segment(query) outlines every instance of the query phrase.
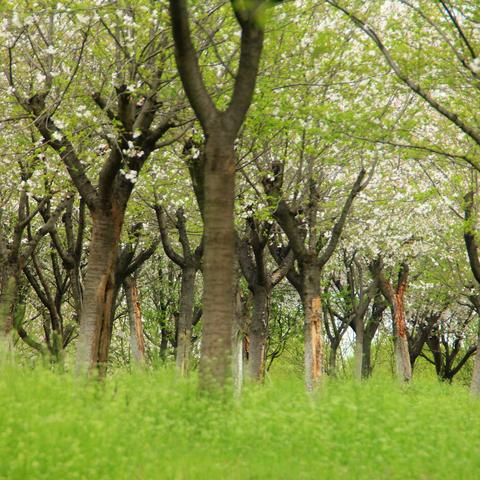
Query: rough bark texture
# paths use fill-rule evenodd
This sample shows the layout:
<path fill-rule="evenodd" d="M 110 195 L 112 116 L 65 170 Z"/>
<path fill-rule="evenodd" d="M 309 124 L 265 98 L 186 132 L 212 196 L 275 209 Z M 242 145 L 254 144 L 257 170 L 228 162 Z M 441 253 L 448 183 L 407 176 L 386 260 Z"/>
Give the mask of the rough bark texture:
<path fill-rule="evenodd" d="M 407 286 L 409 271 L 408 265 L 404 262 L 400 268 L 396 288 L 393 287 L 391 283 L 385 276 L 383 270 L 383 263 L 380 257 L 371 267 L 372 274 L 378 279 L 378 285 L 383 295 L 390 304 L 392 315 L 395 354 L 396 372 L 399 379 L 407 382 L 411 380 L 412 374 L 410 359 L 405 313 L 404 299 Z"/>
<path fill-rule="evenodd" d="M 337 373 L 337 358 L 339 345 L 335 343 L 330 343 L 330 346 L 328 362 L 328 372 L 329 376 L 334 377 L 336 377 Z"/>
<path fill-rule="evenodd" d="M 161 147 L 160 139 L 174 126 L 175 108 L 166 114 L 163 102 L 158 99 L 158 94 L 165 84 L 162 80 L 163 67 L 156 68 L 154 59 L 165 47 L 165 36 L 158 31 L 145 46 L 146 60 L 131 58 L 119 39 L 116 58 L 118 67 L 125 60 L 130 64 L 132 77 L 129 82 L 138 81 L 150 87 L 142 104 L 138 104 L 138 98 L 129 91 L 127 84 L 116 85 L 114 98 L 105 99 L 100 92 L 92 92 L 92 99 L 106 117 L 100 123 L 108 120 L 116 134 L 107 138 L 109 153 L 98 158 L 99 167 L 96 179 L 91 179 L 73 137 L 55 122 L 53 117 L 59 104 L 51 103 L 51 76 L 47 74 L 41 90 L 27 99 L 17 95 L 17 100 L 28 113 L 46 145 L 56 152 L 65 166 L 74 185 L 92 216 L 92 235 L 83 295 L 84 301 L 81 310 L 76 369 L 78 373 L 89 372 L 101 363 L 100 373 L 105 370 L 111 334 L 115 295 L 118 291 L 115 281 L 115 261 L 125 210 L 133 188 L 133 182 L 124 175 L 125 168 L 138 174 L 152 152 Z M 152 75 L 149 79 L 144 78 L 149 69 Z M 81 49 L 83 53 L 87 36 L 85 36 Z"/>
<path fill-rule="evenodd" d="M 410 359 L 407 332 L 405 317 L 404 294 L 406 286 L 402 285 L 394 295 L 393 312 L 393 317 L 395 328 L 395 349 L 397 374 L 400 379 L 407 382 L 411 380 L 412 374 Z"/>
<path fill-rule="evenodd" d="M 263 20 L 260 16 L 267 5 L 266 1 L 244 2 L 231 2 L 235 17 L 242 31 L 241 36 L 239 62 L 230 102 L 224 112 L 218 109 L 207 91 L 192 41 L 186 0 L 170 0 L 170 8 L 177 66 L 188 99 L 201 125 L 207 139 L 204 152 L 204 228 L 205 242 L 204 265 L 204 315 L 200 365 L 200 386 L 205 389 L 215 385 L 223 388 L 229 375 L 230 366 L 232 328 L 234 320 L 234 261 L 235 257 L 234 230 L 235 161 L 234 156 L 234 142 L 252 101 L 263 44 Z"/>
<path fill-rule="evenodd" d="M 106 368 L 105 362 L 108 354 L 109 345 L 116 290 L 115 271 L 119 240 L 123 223 L 124 212 L 114 207 L 109 211 L 92 213 L 92 239 L 90 245 L 90 253 L 84 285 L 84 298 L 80 324 L 80 331 L 77 349 L 77 373 L 85 372 L 94 366 L 98 365 L 102 371 Z M 103 360 L 102 365 L 98 364 Z"/>
<path fill-rule="evenodd" d="M 321 268 L 314 262 L 307 262 L 302 269 L 302 274 L 304 282 L 303 293 L 304 320 L 305 376 L 306 388 L 310 391 L 319 384 L 323 373 L 323 352 L 324 348 L 323 343 L 322 327 L 323 323 L 322 316 L 322 309 L 320 293 L 320 284 Z"/>
<path fill-rule="evenodd" d="M 192 330 L 194 319 L 195 281 L 196 277 L 196 273 L 201 267 L 201 261 L 203 254 L 203 239 L 195 250 L 192 249 L 188 236 L 186 226 L 186 219 L 182 208 L 178 209 L 176 213 L 176 220 L 175 225 L 178 231 L 178 235 L 182 250 L 181 254 L 177 252 L 170 242 L 170 236 L 168 231 L 166 213 L 162 206 L 156 204 L 155 209 L 163 246 L 166 254 L 174 263 L 180 267 L 182 271 L 178 321 L 176 323 L 176 364 L 178 372 L 183 376 L 187 375 L 189 369 L 192 341 Z"/>
<path fill-rule="evenodd" d="M 204 315 L 200 367 L 200 378 L 204 388 L 213 382 L 221 384 L 229 376 L 231 347 L 231 332 L 234 316 L 234 266 L 235 250 L 234 213 L 234 198 L 235 170 L 234 153 L 229 141 L 221 137 L 209 139 L 206 145 L 204 235 L 205 241 L 204 264 L 204 292 L 203 305 Z"/>
<path fill-rule="evenodd" d="M 266 255 L 267 251 L 267 244 L 271 249 L 271 223 L 263 222 L 250 217 L 246 221 L 247 233 L 245 238 L 238 240 L 238 257 L 243 275 L 246 280 L 253 299 L 253 308 L 252 319 L 248 326 L 249 350 L 249 376 L 253 381 L 263 382 L 265 376 L 270 310 L 271 293 L 273 289 L 287 274 L 294 262 L 294 256 L 291 250 L 281 259 L 277 256 L 278 266 L 275 270 L 268 271 Z"/>
<path fill-rule="evenodd" d="M 283 183 L 283 165 L 278 162 L 273 162 L 271 167 L 274 175 L 263 180 L 264 189 L 274 208 L 273 214 L 287 237 L 300 269 L 299 275 L 291 269 L 287 277 L 292 284 L 297 290 L 302 300 L 304 311 L 305 376 L 307 390 L 312 390 L 320 381 L 323 371 L 323 356 L 322 313 L 320 281 L 322 271 L 336 250 L 339 241 L 347 218 L 355 198 L 368 182 L 364 182 L 366 171 L 361 169 L 342 207 L 341 212 L 331 230 L 329 240 L 325 242 L 318 225 L 318 218 L 320 196 L 315 178 L 310 175 L 309 188 L 309 201 L 306 207 L 306 225 L 303 225 L 297 215 L 298 211 L 291 208 L 288 204 L 282 191 Z"/>
<path fill-rule="evenodd" d="M 478 348 L 478 345 L 480 345 L 480 319 L 479 321 L 477 341 L 477 346 L 476 352 L 474 360 L 474 365 L 470 389 L 472 395 L 479 397 L 480 395 L 480 348 Z"/>

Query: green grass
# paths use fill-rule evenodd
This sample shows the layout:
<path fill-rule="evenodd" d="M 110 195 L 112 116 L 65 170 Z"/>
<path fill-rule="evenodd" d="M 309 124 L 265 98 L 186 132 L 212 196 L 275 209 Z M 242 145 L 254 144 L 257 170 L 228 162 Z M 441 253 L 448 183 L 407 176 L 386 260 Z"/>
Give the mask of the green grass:
<path fill-rule="evenodd" d="M 331 381 L 314 398 L 305 394 L 300 380 L 277 377 L 262 388 L 248 387 L 240 401 L 222 401 L 197 395 L 195 380 L 179 381 L 168 371 L 139 374 L 118 373 L 108 379 L 105 385 L 77 381 L 67 374 L 63 375 L 38 369 L 9 368 L 0 373 L 0 479 L 90 479 L 375 479 L 477 479 L 480 474 L 480 404 L 470 398 L 466 388 L 424 380 L 405 388 L 382 378 L 360 385 L 351 382 Z"/>

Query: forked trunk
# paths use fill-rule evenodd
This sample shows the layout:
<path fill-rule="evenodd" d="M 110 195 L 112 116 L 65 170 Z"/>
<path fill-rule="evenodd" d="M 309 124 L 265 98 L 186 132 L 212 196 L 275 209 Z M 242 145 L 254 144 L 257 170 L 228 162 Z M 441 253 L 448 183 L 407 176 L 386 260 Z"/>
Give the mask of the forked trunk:
<path fill-rule="evenodd" d="M 195 267 L 187 267 L 182 270 L 180 305 L 178 323 L 177 345 L 176 350 L 176 365 L 179 373 L 184 376 L 188 373 L 190 360 L 193 314 L 194 304 L 195 282 L 196 271 Z"/>
<path fill-rule="evenodd" d="M 395 346 L 396 371 L 399 379 L 406 382 L 410 381 L 412 377 L 412 370 L 410 360 L 408 341 L 407 334 L 403 296 L 402 291 L 394 294 L 393 318 L 394 322 Z"/>
<path fill-rule="evenodd" d="M 305 377 L 306 386 L 307 390 L 312 391 L 315 387 L 319 385 L 323 375 L 323 358 L 322 315 L 322 311 L 320 291 L 320 280 L 321 270 L 316 264 L 306 264 L 303 267 L 303 286 L 304 328 L 304 343 Z"/>
<path fill-rule="evenodd" d="M 130 335 L 129 334 L 131 352 L 137 366 L 143 366 L 145 363 L 145 349 L 141 311 L 137 285 L 134 277 L 127 277 L 124 282 L 124 288 L 126 297 L 129 321 Z"/>
<path fill-rule="evenodd" d="M 252 320 L 249 331 L 249 373 L 251 378 L 256 381 L 263 382 L 265 374 L 266 348 L 268 334 L 269 306 L 269 293 L 267 287 L 261 285 L 257 285 L 253 292 L 253 313 Z"/>
<path fill-rule="evenodd" d="M 221 137 L 214 138 L 210 137 L 206 145 L 206 152 L 204 183 L 205 202 L 204 223 L 204 236 L 205 240 L 203 273 L 204 277 L 204 314 L 200 366 L 200 384 L 202 388 L 223 387 L 229 377 L 231 361 L 232 328 L 234 320 L 234 266 L 235 254 L 234 231 L 234 198 L 235 168 L 233 142 Z"/>
<path fill-rule="evenodd" d="M 84 286 L 84 293 L 83 308 L 81 313 L 80 330 L 77 349 L 76 367 L 77 373 L 84 373 L 98 366 L 101 374 L 105 373 L 106 365 L 111 334 L 113 307 L 118 290 L 115 280 L 115 269 L 118 246 L 125 212 L 113 207 L 109 212 L 93 212 L 92 217 L 92 239 L 90 245 L 90 252 Z"/>

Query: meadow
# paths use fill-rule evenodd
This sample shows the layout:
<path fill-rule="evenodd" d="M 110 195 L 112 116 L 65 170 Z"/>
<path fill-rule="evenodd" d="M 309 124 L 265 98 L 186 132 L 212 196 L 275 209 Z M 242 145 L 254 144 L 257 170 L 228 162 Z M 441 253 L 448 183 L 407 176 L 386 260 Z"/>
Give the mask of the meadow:
<path fill-rule="evenodd" d="M 81 381 L 66 373 L 62 374 L 41 368 L 9 367 L 0 373 L 0 479 L 34 479 L 319 479 L 475 479 L 480 471 L 480 414 L 478 401 L 471 398 L 466 387 L 441 383 L 431 379 L 420 379 L 404 386 L 382 375 L 362 384 L 349 380 L 328 380 L 320 391 L 312 395 L 306 394 L 301 379 L 278 374 L 268 378 L 264 386 L 246 385 L 240 398 L 220 398 L 198 394 L 195 374 L 188 380 L 178 380 L 172 371 L 163 369 L 142 373 L 116 372 L 103 383 Z"/>

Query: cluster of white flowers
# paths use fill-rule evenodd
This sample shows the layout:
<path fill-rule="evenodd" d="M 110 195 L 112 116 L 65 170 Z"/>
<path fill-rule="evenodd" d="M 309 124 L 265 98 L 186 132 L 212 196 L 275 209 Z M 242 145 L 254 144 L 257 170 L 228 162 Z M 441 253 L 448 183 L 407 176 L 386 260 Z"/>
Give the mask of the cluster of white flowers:
<path fill-rule="evenodd" d="M 120 172 L 125 178 L 127 180 L 131 183 L 134 184 L 138 181 L 138 172 L 134 170 L 130 170 L 126 172 L 126 171 L 122 169 Z"/>
<path fill-rule="evenodd" d="M 137 150 L 133 142 L 132 141 L 128 141 L 128 149 L 123 149 L 122 152 L 125 156 L 126 155 L 131 158 L 136 157 L 140 157 L 144 155 L 144 151 L 142 150 Z"/>
<path fill-rule="evenodd" d="M 79 105 L 81 106 L 78 106 L 75 113 L 78 118 L 83 118 L 88 119 L 93 117 L 93 115 L 91 111 L 84 105 Z"/>
<path fill-rule="evenodd" d="M 135 92 L 138 89 L 142 86 L 142 82 L 140 81 L 136 82 L 138 83 L 133 84 L 129 84 L 127 87 L 127 91 L 131 93 Z"/>
<path fill-rule="evenodd" d="M 476 57 L 471 63 L 470 66 L 473 72 L 477 74 L 479 74 L 480 72 L 480 57 Z"/>
<path fill-rule="evenodd" d="M 76 16 L 77 19 L 80 24 L 84 25 L 88 24 L 91 18 L 89 15 L 78 13 Z"/>
<path fill-rule="evenodd" d="M 57 141 L 61 141 L 63 138 L 63 136 L 60 131 L 55 131 L 52 135 L 52 139 L 53 139 Z"/>
<path fill-rule="evenodd" d="M 198 148 L 194 147 L 193 147 L 191 151 L 193 160 L 194 159 L 198 159 L 200 156 L 200 150 Z"/>
<path fill-rule="evenodd" d="M 45 50 L 45 54 L 46 53 L 49 55 L 54 55 L 57 51 L 57 50 L 53 45 L 49 45 Z"/>
<path fill-rule="evenodd" d="M 45 81 L 46 77 L 43 72 L 37 72 L 35 76 L 35 79 L 37 83 L 41 84 Z"/>
<path fill-rule="evenodd" d="M 31 183 L 29 179 L 25 179 L 27 180 L 22 180 L 20 183 L 20 190 L 27 191 L 31 187 Z"/>

